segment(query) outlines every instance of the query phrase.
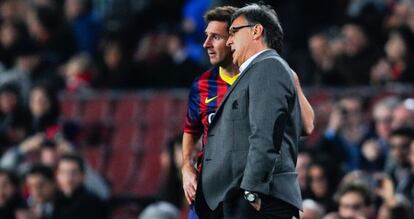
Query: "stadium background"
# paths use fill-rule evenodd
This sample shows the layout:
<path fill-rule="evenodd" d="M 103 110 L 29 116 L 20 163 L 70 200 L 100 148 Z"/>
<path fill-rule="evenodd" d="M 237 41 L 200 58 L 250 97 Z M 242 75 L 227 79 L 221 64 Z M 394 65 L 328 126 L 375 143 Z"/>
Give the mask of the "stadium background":
<path fill-rule="evenodd" d="M 202 46 L 205 25 L 201 17 L 209 8 L 220 5 L 242 6 L 249 1 L 186 0 L 1 0 L 0 5 L 0 132 L 1 166 L 23 177 L 17 166 L 21 163 L 35 163 L 32 159 L 42 147 L 42 143 L 64 138 L 78 151 L 107 185 L 110 194 L 103 195 L 111 209 L 111 218 L 136 218 L 146 206 L 160 200 L 169 201 L 183 213 L 186 209 L 179 182 L 179 172 L 174 161 L 174 142 L 181 133 L 186 109 L 188 89 L 193 79 L 210 66 Z M 388 202 L 379 190 L 371 185 L 379 173 L 391 176 L 393 197 L 399 200 L 399 213 L 408 214 L 414 203 L 414 188 L 413 181 L 414 159 L 406 145 L 402 146 L 403 155 L 392 152 L 394 147 L 390 141 L 390 133 L 403 129 L 411 142 L 414 138 L 414 92 L 413 88 L 414 76 L 413 60 L 414 42 L 414 2 L 407 0 L 313 0 L 279 0 L 265 2 L 273 6 L 279 15 L 285 34 L 283 56 L 298 74 L 305 92 L 315 111 L 316 116 L 314 133 L 302 141 L 298 163 L 299 178 L 309 209 L 322 215 L 338 210 L 334 197 L 347 177 L 369 187 L 369 195 L 376 201 L 371 205 L 373 218 L 380 217 L 382 211 L 392 214 L 393 208 L 381 204 Z M 34 101 L 31 87 L 36 85 L 47 87 L 53 94 L 45 98 L 50 102 L 56 94 L 59 100 L 59 111 L 51 116 L 46 112 L 41 126 L 36 123 L 35 107 L 45 103 Z M 5 154 L 40 132 L 45 134 L 45 139 L 17 164 L 7 164 Z M 8 104 L 9 93 L 14 94 L 18 104 Z M 21 119 L 21 112 L 28 112 L 29 118 Z M 20 183 L 23 188 L 25 183 L 23 178 Z"/>

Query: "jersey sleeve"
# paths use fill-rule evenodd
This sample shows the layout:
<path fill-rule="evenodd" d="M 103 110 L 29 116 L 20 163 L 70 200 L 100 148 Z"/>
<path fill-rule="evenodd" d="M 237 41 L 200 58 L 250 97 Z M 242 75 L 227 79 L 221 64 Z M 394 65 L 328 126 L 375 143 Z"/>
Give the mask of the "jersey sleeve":
<path fill-rule="evenodd" d="M 191 88 L 188 101 L 187 113 L 185 118 L 184 127 L 184 133 L 195 134 L 201 134 L 203 131 L 203 127 L 201 119 L 200 108 L 200 92 L 198 86 L 198 80 L 195 80 Z"/>

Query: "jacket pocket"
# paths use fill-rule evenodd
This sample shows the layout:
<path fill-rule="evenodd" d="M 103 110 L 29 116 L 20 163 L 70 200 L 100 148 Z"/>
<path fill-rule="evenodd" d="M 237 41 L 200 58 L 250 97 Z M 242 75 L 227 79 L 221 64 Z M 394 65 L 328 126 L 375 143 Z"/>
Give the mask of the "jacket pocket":
<path fill-rule="evenodd" d="M 226 120 L 239 120 L 245 118 L 247 113 L 247 100 L 248 102 L 247 95 L 247 90 L 243 90 L 238 93 L 231 96 L 229 98 L 225 104 L 227 105 L 226 108 L 226 112 L 224 116 Z"/>

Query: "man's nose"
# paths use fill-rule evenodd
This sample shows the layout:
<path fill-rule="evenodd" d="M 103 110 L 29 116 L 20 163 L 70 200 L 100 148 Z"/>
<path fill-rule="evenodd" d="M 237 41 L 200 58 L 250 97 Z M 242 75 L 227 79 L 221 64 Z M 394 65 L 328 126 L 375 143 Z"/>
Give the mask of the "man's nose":
<path fill-rule="evenodd" d="M 226 46 L 230 47 L 233 43 L 233 36 L 229 36 L 229 37 L 226 43 Z"/>
<path fill-rule="evenodd" d="M 210 37 L 207 37 L 203 44 L 204 49 L 205 48 L 207 48 L 211 47 L 211 41 Z"/>

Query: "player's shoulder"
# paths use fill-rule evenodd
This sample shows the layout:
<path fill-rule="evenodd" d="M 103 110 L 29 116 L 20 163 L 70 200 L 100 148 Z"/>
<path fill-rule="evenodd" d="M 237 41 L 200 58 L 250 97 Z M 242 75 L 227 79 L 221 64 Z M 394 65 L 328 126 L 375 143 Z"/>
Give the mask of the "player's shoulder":
<path fill-rule="evenodd" d="M 211 78 L 219 74 L 219 67 L 213 67 L 205 71 L 199 76 L 194 79 L 193 83 L 193 87 L 198 85 L 200 82 L 207 81 L 211 80 Z"/>

